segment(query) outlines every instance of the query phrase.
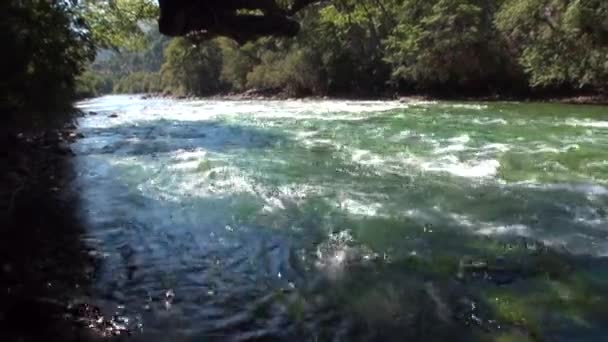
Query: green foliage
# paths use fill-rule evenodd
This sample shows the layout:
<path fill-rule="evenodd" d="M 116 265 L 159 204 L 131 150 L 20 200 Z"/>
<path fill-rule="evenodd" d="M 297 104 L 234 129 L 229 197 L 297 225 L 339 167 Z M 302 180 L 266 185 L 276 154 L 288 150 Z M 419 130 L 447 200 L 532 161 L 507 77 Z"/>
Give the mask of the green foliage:
<path fill-rule="evenodd" d="M 101 50 L 96 61 L 92 64 L 92 68 L 95 72 L 112 74 L 119 77 L 123 77 L 131 73 L 140 71 L 151 72 L 155 72 L 159 71 L 161 66 L 164 62 L 163 52 L 169 41 L 169 38 L 162 36 L 157 29 L 149 29 L 144 37 L 145 45 L 143 49 L 133 51 L 128 49 L 111 50 L 105 49 Z"/>
<path fill-rule="evenodd" d="M 320 10 L 319 20 L 310 24 L 318 27 L 307 28 L 308 42 L 314 46 L 314 50 L 322 52 L 322 59 L 327 80 L 327 87 L 330 93 L 337 93 L 378 94 L 389 88 L 387 83 L 390 75 L 390 67 L 384 60 L 384 51 L 382 44 L 394 25 L 395 12 L 391 11 L 395 4 L 395 0 L 375 0 L 371 2 L 355 0 L 342 0 L 334 2 Z"/>
<path fill-rule="evenodd" d="M 240 48 L 235 42 L 227 39 L 218 39 L 218 43 L 221 49 L 223 62 L 221 74 L 221 80 L 230 86 L 230 88 L 239 91 L 246 89 L 247 85 L 247 74 L 255 67 L 259 60 L 255 55 L 256 45 L 250 42 Z"/>
<path fill-rule="evenodd" d="M 9 53 L 0 85 L 2 107 L 12 109 L 33 105 L 42 106 L 66 102 L 75 97 L 98 96 L 112 91 L 131 93 L 166 91 L 178 95 L 207 95 L 223 90 L 243 91 L 253 88 L 274 88 L 290 96 L 324 95 L 368 96 L 412 90 L 490 93 L 553 87 L 566 88 L 577 87 L 603 91 L 608 82 L 608 2 L 601 0 L 369 0 L 333 0 L 300 11 L 296 16 L 303 29 L 294 39 L 263 38 L 240 45 L 226 38 L 195 42 L 192 38 L 171 39 L 161 36 L 152 20 L 158 16 L 157 2 L 153 0 L 90 0 L 75 2 L 56 0 L 15 0 L 2 3 L 1 36 Z M 30 102 L 31 97 L 39 99 L 35 104 Z M 88 64 L 96 54 L 95 63 Z"/>
<path fill-rule="evenodd" d="M 91 34 L 98 47 L 105 48 L 117 48 L 140 49 L 145 48 L 145 33 L 143 29 L 146 23 L 150 23 L 155 21 L 159 13 L 157 2 L 153 0 L 83 0 L 80 9 L 83 14 L 84 18 L 90 29 Z"/>
<path fill-rule="evenodd" d="M 113 80 L 112 76 L 97 73 L 90 70 L 88 70 L 76 77 L 76 83 L 75 94 L 76 98 L 85 98 L 98 96 L 111 93 L 113 90 Z"/>
<path fill-rule="evenodd" d="M 104 49 L 99 52 L 96 60 L 91 66 L 87 74 L 93 74 L 104 81 L 104 86 L 95 92 L 98 95 L 107 94 L 112 92 L 125 93 L 134 93 L 157 92 L 162 91 L 159 73 L 161 67 L 164 62 L 163 52 L 170 39 L 159 34 L 158 29 L 149 29 L 145 34 L 145 45 L 144 49 L 134 51 L 126 49 L 110 50 Z M 92 77 L 89 75 L 82 75 L 85 81 Z M 84 82 L 83 87 L 92 82 Z"/>
<path fill-rule="evenodd" d="M 0 82 L 0 111 L 9 114 L 2 117 L 8 121 L 29 124 L 35 122 L 52 121 L 55 117 L 54 113 L 69 113 L 70 103 L 76 98 L 95 96 L 110 92 L 113 86 L 114 73 L 96 69 L 89 64 L 95 57 L 97 49 L 101 47 L 108 47 L 125 49 L 140 46 L 146 30 L 146 19 L 157 17 L 157 4 L 153 0 L 94 0 L 78 1 L 56 0 L 11 0 L 0 3 L 0 36 L 6 53 L 2 65 L 2 78 Z M 162 47 L 153 50 L 162 55 Z M 143 61 L 152 59 L 143 55 Z"/>
<path fill-rule="evenodd" d="M 278 52 L 267 52 L 262 55 L 261 63 L 255 66 L 247 75 L 247 86 L 255 88 L 281 88 L 288 94 L 294 96 L 301 96 L 321 93 L 323 89 L 320 78 L 318 67 L 320 63 L 318 56 L 310 50 L 293 48 L 286 53 Z"/>
<path fill-rule="evenodd" d="M 602 0 L 507 0 L 496 16 L 496 26 L 508 39 L 512 47 L 519 55 L 519 61 L 530 76 L 530 81 L 533 86 L 569 85 L 581 87 L 605 88 L 608 80 L 608 2 Z"/>
<path fill-rule="evenodd" d="M 3 1 L 0 7 L 0 37 L 5 52 L 2 65 L 2 78 L 0 82 L 0 108 L 3 112 L 13 113 L 19 111 L 37 112 L 66 104 L 73 96 L 76 75 L 83 71 L 86 65 L 94 57 L 94 46 L 87 33 L 84 23 L 75 8 L 65 1 L 34 0 L 16 1 Z"/>
<path fill-rule="evenodd" d="M 165 50 L 165 62 L 162 66 L 161 71 L 161 82 L 164 90 L 177 95 L 188 95 L 192 94 L 199 95 L 210 94 L 219 90 L 221 85 L 220 78 L 222 67 L 222 57 L 220 48 L 217 42 L 213 41 L 208 41 L 196 44 L 189 40 L 184 38 L 178 38 L 172 40 Z"/>
<path fill-rule="evenodd" d="M 136 94 L 141 93 L 157 93 L 162 91 L 160 73 L 139 71 L 130 74 L 118 80 L 115 84 L 113 90 L 116 93 Z"/>
<path fill-rule="evenodd" d="M 415 84 L 420 87 L 432 87 L 445 86 L 482 89 L 491 85 L 498 80 L 509 81 L 517 70 L 513 65 L 509 65 L 508 56 L 498 34 L 493 25 L 493 17 L 496 9 L 495 2 L 476 0 L 439 0 L 429 1 L 421 5 L 415 0 L 407 0 L 400 6 L 398 22 L 390 36 L 385 40 L 387 51 L 385 59 L 393 65 L 393 78 Z"/>

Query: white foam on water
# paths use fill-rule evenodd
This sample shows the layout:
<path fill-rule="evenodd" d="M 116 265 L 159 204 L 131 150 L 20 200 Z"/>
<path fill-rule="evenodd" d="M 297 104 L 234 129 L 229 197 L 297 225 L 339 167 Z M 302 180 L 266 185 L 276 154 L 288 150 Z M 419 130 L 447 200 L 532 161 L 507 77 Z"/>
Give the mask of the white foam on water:
<path fill-rule="evenodd" d="M 555 183 L 544 184 L 530 181 L 525 181 L 523 182 L 512 183 L 512 186 L 521 187 L 544 190 L 561 190 L 581 193 L 590 196 L 608 196 L 608 187 L 598 184 L 577 184 Z"/>
<path fill-rule="evenodd" d="M 219 198 L 237 195 L 250 195 L 258 199 L 263 212 L 272 212 L 285 209 L 290 204 L 302 204 L 308 197 L 319 195 L 325 190 L 321 187 L 308 184 L 291 183 L 278 186 L 269 186 L 262 183 L 243 170 L 236 167 L 226 166 L 218 166 L 202 172 L 192 172 L 175 178 L 168 184 L 164 185 L 157 179 L 151 179 L 140 189 L 149 194 L 153 194 L 164 199 L 179 202 L 189 197 L 208 198 Z M 190 161 L 179 164 L 169 166 L 169 170 L 184 169 L 190 166 L 189 170 L 198 169 L 199 161 Z"/>
<path fill-rule="evenodd" d="M 291 183 L 274 188 L 268 188 L 258 184 L 258 190 L 257 194 L 265 204 L 262 211 L 269 212 L 286 209 L 289 204 L 301 205 L 304 201 L 312 196 L 317 196 L 323 192 L 323 188 L 307 184 L 301 184 Z"/>
<path fill-rule="evenodd" d="M 527 226 L 520 224 L 513 224 L 511 225 L 504 225 L 490 226 L 486 226 L 477 230 L 478 234 L 490 236 L 503 235 L 530 236 L 529 228 Z"/>
<path fill-rule="evenodd" d="M 85 111 L 100 111 L 98 115 L 81 118 L 84 125 L 90 128 L 103 128 L 124 125 L 131 125 L 158 120 L 179 121 L 201 121 L 235 117 L 240 118 L 245 115 L 253 120 L 260 119 L 268 120 L 283 119 L 335 121 L 356 121 L 365 120 L 376 115 L 380 112 L 397 109 L 406 109 L 408 105 L 395 101 L 351 101 L 319 100 L 243 101 L 211 100 L 204 99 L 191 101 L 184 101 L 164 99 L 143 100 L 138 96 L 112 95 L 78 103 L 78 107 Z M 118 116 L 113 118 L 108 115 L 115 112 Z"/>
<path fill-rule="evenodd" d="M 351 154 L 352 162 L 362 165 L 370 166 L 371 165 L 381 166 L 386 164 L 387 159 L 378 154 L 372 152 L 368 150 L 360 149 L 351 149 Z"/>
<path fill-rule="evenodd" d="M 526 148 L 526 153 L 550 153 L 557 154 L 567 152 L 572 152 L 580 149 L 580 145 L 575 143 L 569 144 L 558 146 L 550 146 L 546 144 L 537 144 L 535 149 Z"/>
<path fill-rule="evenodd" d="M 344 276 L 350 264 L 366 262 L 378 258 L 378 254 L 373 252 L 371 249 L 355 241 L 350 231 L 345 230 L 335 233 L 329 234 L 327 240 L 317 246 L 315 257 L 315 267 L 331 280 L 337 280 Z"/>
<path fill-rule="evenodd" d="M 585 166 L 591 168 L 607 168 L 608 166 L 608 160 L 605 160 L 601 161 L 595 161 L 587 163 Z"/>
<path fill-rule="evenodd" d="M 458 177 L 469 178 L 490 178 L 495 177 L 500 166 L 500 162 L 494 158 L 482 159 L 476 156 L 473 159 L 461 161 L 458 156 L 451 154 L 446 154 L 442 156 L 438 156 L 437 150 L 442 151 L 439 149 L 435 150 L 435 154 L 431 156 L 418 156 L 403 152 L 391 155 L 384 156 L 362 149 L 349 149 L 352 162 L 363 166 L 372 167 L 380 174 L 387 173 L 395 174 L 412 175 L 412 169 L 428 172 L 448 173 Z"/>
<path fill-rule="evenodd" d="M 561 150 L 555 147 L 544 144 L 539 144 L 541 145 L 537 145 L 537 148 L 533 150 L 528 150 L 527 153 L 558 153 L 562 152 Z"/>
<path fill-rule="evenodd" d="M 582 119 L 569 119 L 564 123 L 567 125 L 577 127 L 581 127 L 602 128 L 608 128 L 608 121 L 599 121 L 588 119 L 580 120 Z"/>
<path fill-rule="evenodd" d="M 353 199 L 354 198 L 349 198 L 341 201 L 340 206 L 341 209 L 346 211 L 353 215 L 362 216 L 374 217 L 379 216 L 379 211 L 383 206 L 379 203 L 366 203 L 362 201 Z"/>
<path fill-rule="evenodd" d="M 479 125 L 507 125 L 508 121 L 507 120 L 502 118 L 497 118 L 482 117 L 478 118 L 473 118 L 472 123 Z"/>
<path fill-rule="evenodd" d="M 489 107 L 487 105 L 475 104 L 443 104 L 443 106 L 450 107 L 450 108 L 463 109 L 482 110 L 486 109 Z"/>
<path fill-rule="evenodd" d="M 175 160 L 180 161 L 186 161 L 199 160 L 203 159 L 207 156 L 208 152 L 202 148 L 198 148 L 190 151 L 181 149 L 176 151 L 172 153 L 171 157 Z"/>
<path fill-rule="evenodd" d="M 295 138 L 298 140 L 306 140 L 318 134 L 320 132 L 314 131 L 299 131 L 295 132 Z"/>
<path fill-rule="evenodd" d="M 512 149 L 511 148 L 508 144 L 496 143 L 491 143 L 481 147 L 482 152 L 483 151 L 489 151 L 496 152 L 494 151 L 501 152 L 506 152 Z"/>
<path fill-rule="evenodd" d="M 405 99 L 401 102 L 407 104 L 411 106 L 426 107 L 430 106 L 444 108 L 463 109 L 480 110 L 487 109 L 489 106 L 480 104 L 458 103 L 451 103 L 429 100 L 430 101 L 424 100 L 415 100 Z"/>
<path fill-rule="evenodd" d="M 449 141 L 456 142 L 442 147 L 438 147 L 434 149 L 433 154 L 448 154 L 456 152 L 469 151 L 477 151 L 476 155 L 480 156 L 491 155 L 497 153 L 503 153 L 511 150 L 511 146 L 506 144 L 498 143 L 492 143 L 484 145 L 480 147 L 472 147 L 467 145 L 468 142 L 464 136 L 463 137 L 455 138 L 449 140 Z"/>
<path fill-rule="evenodd" d="M 494 159 L 482 160 L 472 160 L 461 162 L 456 156 L 450 155 L 431 161 L 427 161 L 420 164 L 421 168 L 425 171 L 440 172 L 444 172 L 452 174 L 456 176 L 467 178 L 487 178 L 496 176 L 500 163 L 499 161 Z"/>
<path fill-rule="evenodd" d="M 417 132 L 413 130 L 405 130 L 398 133 L 388 137 L 388 140 L 394 142 L 411 142 L 411 141 L 428 143 L 432 145 L 438 145 L 439 143 L 435 140 L 431 138 L 434 134 L 428 134 Z M 380 138 L 385 139 L 382 135 Z"/>
<path fill-rule="evenodd" d="M 464 144 L 453 144 L 451 145 L 450 145 L 438 148 L 433 151 L 436 154 L 441 154 L 464 151 L 470 149 Z"/>
<path fill-rule="evenodd" d="M 256 194 L 256 184 L 251 178 L 236 167 L 221 166 L 212 168 L 202 173 L 191 173 L 177 177 L 164 173 L 141 184 L 140 190 L 152 197 L 159 196 L 167 200 L 179 202 L 188 197 L 222 197 L 235 194 Z M 165 177 L 171 177 L 170 181 L 164 181 Z M 173 169 L 170 165 L 169 171 Z"/>
<path fill-rule="evenodd" d="M 466 145 L 472 140 L 468 134 L 465 134 L 447 139 L 448 145 L 434 149 L 434 154 L 443 154 L 447 153 L 464 151 L 470 148 Z"/>
<path fill-rule="evenodd" d="M 552 153 L 557 154 L 567 152 L 571 152 L 576 151 L 580 149 L 580 145 L 576 143 L 564 144 L 559 145 L 561 146 L 551 146 L 544 143 L 536 144 L 534 149 L 526 149 L 526 153 Z"/>
<path fill-rule="evenodd" d="M 429 106 L 436 105 L 440 102 L 433 100 L 421 100 L 415 99 L 405 98 L 399 101 L 403 103 L 413 106 Z"/>
<path fill-rule="evenodd" d="M 597 217 L 591 217 L 580 215 L 576 215 L 573 221 L 590 227 L 604 229 L 602 230 L 608 231 L 608 222 L 606 219 Z"/>
<path fill-rule="evenodd" d="M 190 161 L 185 161 L 178 163 L 176 163 L 169 165 L 169 169 L 176 170 L 196 170 L 200 165 L 201 161 L 192 160 Z"/>
<path fill-rule="evenodd" d="M 449 217 L 463 227 L 468 229 L 476 234 L 488 236 L 494 236 L 509 235 L 529 237 L 532 233 L 528 227 L 522 224 L 507 224 L 479 221 L 473 219 L 467 215 L 451 213 Z"/>
<path fill-rule="evenodd" d="M 389 139 L 392 141 L 400 141 L 400 140 L 414 136 L 417 136 L 417 133 L 414 131 L 408 130 L 404 130 L 396 134 Z"/>
<path fill-rule="evenodd" d="M 342 274 L 349 256 L 352 252 L 352 247 L 350 246 L 355 241 L 349 231 L 342 231 L 338 233 L 330 234 L 327 241 L 317 247 L 316 254 L 317 260 L 315 264 L 317 268 L 326 273 L 330 279 L 338 279 Z"/>
<path fill-rule="evenodd" d="M 447 139 L 449 142 L 454 143 L 460 143 L 465 144 L 471 141 L 471 139 L 469 135 L 468 134 L 464 134 L 459 136 L 458 136 Z"/>
<path fill-rule="evenodd" d="M 310 139 L 305 139 L 301 140 L 302 144 L 307 148 L 310 149 L 327 148 L 332 149 L 336 149 L 336 150 L 341 148 L 341 145 L 340 145 L 329 139 L 313 138 L 308 138 Z"/>
<path fill-rule="evenodd" d="M 568 144 L 562 148 L 562 152 L 570 152 L 575 151 L 580 149 L 580 145 L 578 144 Z"/>

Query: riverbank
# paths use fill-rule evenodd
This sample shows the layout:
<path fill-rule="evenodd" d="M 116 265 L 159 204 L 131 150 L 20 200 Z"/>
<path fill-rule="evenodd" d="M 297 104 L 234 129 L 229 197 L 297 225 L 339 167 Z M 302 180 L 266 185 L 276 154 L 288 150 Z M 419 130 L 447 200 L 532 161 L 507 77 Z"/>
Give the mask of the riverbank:
<path fill-rule="evenodd" d="M 566 95 L 536 94 L 523 96 L 503 95 L 491 95 L 469 96 L 441 95 L 421 93 L 403 94 L 398 94 L 379 96 L 307 96 L 297 97 L 289 95 L 279 89 L 252 89 L 238 93 L 222 93 L 208 96 L 180 95 L 178 96 L 166 93 L 136 94 L 142 96 L 143 99 L 154 98 L 191 99 L 189 100 L 201 99 L 224 100 L 236 101 L 281 100 L 368 100 L 382 101 L 397 100 L 405 103 L 409 102 L 430 101 L 489 102 L 502 102 L 506 101 L 521 102 L 531 102 L 566 104 L 593 105 L 608 105 L 608 94 L 582 94 Z"/>
<path fill-rule="evenodd" d="M 2 138 L 0 164 L 1 171 L 0 186 L 0 203 L 3 209 L 0 218 L 1 235 L 0 248 L 0 341 L 47 341 L 51 340 L 74 341 L 91 340 L 74 312 L 82 307 L 72 300 L 87 297 L 95 271 L 95 255 L 83 242 L 84 228 L 77 214 L 77 193 L 70 188 L 75 175 L 71 163 L 72 153 L 69 144 L 79 137 L 74 124 L 70 123 L 59 129 L 50 129 L 26 133 L 4 127 Z"/>

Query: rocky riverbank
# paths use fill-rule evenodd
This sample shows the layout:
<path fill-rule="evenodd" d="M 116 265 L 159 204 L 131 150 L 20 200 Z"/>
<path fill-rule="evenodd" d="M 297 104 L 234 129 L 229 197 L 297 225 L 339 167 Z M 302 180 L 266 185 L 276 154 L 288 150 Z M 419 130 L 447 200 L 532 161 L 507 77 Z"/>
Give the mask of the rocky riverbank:
<path fill-rule="evenodd" d="M 81 326 L 71 313 L 72 299 L 86 297 L 91 280 L 94 276 L 96 262 L 91 252 L 82 242 L 83 229 L 77 214 L 76 193 L 70 189 L 74 173 L 71 166 L 71 155 L 70 142 L 80 137 L 74 124 L 70 123 L 62 128 L 26 133 L 6 129 L 2 137 L 0 160 L 0 201 L 3 209 L 0 215 L 0 228 L 2 236 L 0 240 L 0 341 L 46 341 L 55 340 L 68 341 L 89 340 Z"/>

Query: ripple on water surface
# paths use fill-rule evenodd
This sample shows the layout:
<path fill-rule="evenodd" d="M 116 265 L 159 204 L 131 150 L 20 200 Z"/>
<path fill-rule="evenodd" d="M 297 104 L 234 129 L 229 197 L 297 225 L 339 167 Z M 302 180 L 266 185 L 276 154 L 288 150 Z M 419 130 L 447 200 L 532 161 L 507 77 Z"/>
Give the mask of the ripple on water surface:
<path fill-rule="evenodd" d="M 129 333 L 147 340 L 163 338 L 235 340 L 261 339 L 310 340 L 505 340 L 564 339 L 594 340 L 606 334 L 608 267 L 608 168 L 607 108 L 532 104 L 364 101 L 178 101 L 113 95 L 80 103 L 84 112 L 97 112 L 79 119 L 84 138 L 73 144 L 82 212 L 89 225 L 86 240 L 98 251 L 99 265 L 90 298 L 75 299 L 74 310 L 91 329 L 112 334 Z"/>

